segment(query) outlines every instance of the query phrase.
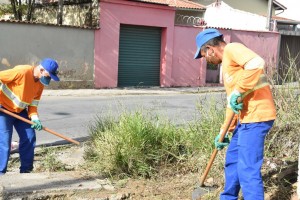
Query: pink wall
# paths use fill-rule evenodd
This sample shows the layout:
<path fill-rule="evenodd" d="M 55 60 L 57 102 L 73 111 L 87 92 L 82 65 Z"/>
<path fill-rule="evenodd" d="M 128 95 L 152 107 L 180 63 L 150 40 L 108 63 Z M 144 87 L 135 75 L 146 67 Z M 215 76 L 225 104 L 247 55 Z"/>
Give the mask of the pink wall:
<path fill-rule="evenodd" d="M 197 49 L 195 39 L 198 33 L 202 31 L 202 28 L 182 26 L 175 26 L 174 32 L 173 57 L 172 76 L 173 82 L 172 86 L 202 86 L 206 84 L 206 74 L 207 72 L 206 67 L 207 63 L 206 63 L 205 59 L 194 59 L 194 55 Z M 231 34 L 230 30 L 223 29 L 219 31 L 222 32 L 226 41 L 231 41 Z"/>
<path fill-rule="evenodd" d="M 226 41 L 233 42 L 238 42 L 243 44 L 255 52 L 265 60 L 265 71 L 270 74 L 274 73 L 274 70 L 276 70 L 277 63 L 278 61 L 280 42 L 280 34 L 277 32 L 264 32 L 256 31 L 236 30 L 230 30 L 229 35 L 230 33 L 230 40 Z M 222 77 L 219 78 L 221 78 L 220 82 L 222 83 Z"/>
<path fill-rule="evenodd" d="M 174 25 L 175 15 L 175 9 L 165 6 L 120 0 L 101 0 L 100 5 L 101 10 L 100 21 L 100 30 L 95 30 L 95 70 L 94 74 L 95 88 L 110 88 L 117 87 L 118 75 L 118 64 L 119 44 L 120 24 L 126 24 L 158 27 L 162 27 L 161 51 L 160 87 L 183 86 L 201 86 L 205 85 L 206 75 L 206 63 L 204 59 L 193 59 L 196 49 L 195 39 L 197 34 L 203 29 L 197 27 L 177 26 Z M 240 42 L 252 49 L 265 59 L 268 66 L 271 63 L 276 63 L 279 47 L 279 34 L 272 32 L 259 32 L 222 29 L 218 30 L 223 33 L 225 38 L 226 42 Z"/>
<path fill-rule="evenodd" d="M 266 65 L 268 67 L 276 67 L 276 65 L 278 57 L 280 44 L 280 34 L 277 32 L 262 32 L 248 31 L 232 30 L 231 33 L 231 42 L 238 42 L 242 43 L 254 51 L 263 58 L 265 59 Z"/>
<path fill-rule="evenodd" d="M 202 68 L 202 60 L 194 59 L 194 55 L 197 49 L 195 42 L 196 35 L 203 29 L 198 28 L 183 26 L 175 26 L 174 34 L 173 55 L 172 77 L 173 81 L 172 86 L 197 86 L 205 84 L 205 80 L 206 68 Z"/>
<path fill-rule="evenodd" d="M 196 48 L 195 39 L 198 33 L 204 29 L 193 27 L 175 26 L 174 32 L 173 57 L 172 76 L 173 82 L 172 86 L 202 86 L 206 84 L 206 76 L 216 76 L 215 72 L 210 72 L 206 70 L 206 63 L 205 59 L 200 59 L 195 60 L 193 59 Z M 220 32 L 223 33 L 225 41 L 228 43 L 231 42 L 239 42 L 244 44 L 254 51 L 258 54 L 265 59 L 267 71 L 271 71 L 270 67 L 276 67 L 277 60 L 279 47 L 279 33 L 273 32 L 265 32 L 245 31 L 237 30 L 219 29 Z M 220 75 L 220 81 L 222 84 L 222 78 Z M 215 73 L 213 74 L 205 74 L 207 73 Z"/>
<path fill-rule="evenodd" d="M 95 59 L 95 88 L 106 88 L 117 87 L 118 73 L 119 36 L 120 30 L 120 24 L 126 24 L 159 27 L 163 28 L 162 34 L 161 65 L 161 75 L 160 80 L 161 86 L 169 87 L 172 83 L 171 75 L 173 40 L 175 9 L 165 6 L 120 0 L 100 0 L 100 7 L 101 11 L 100 20 L 100 30 L 95 31 L 95 53 L 94 51 Z"/>

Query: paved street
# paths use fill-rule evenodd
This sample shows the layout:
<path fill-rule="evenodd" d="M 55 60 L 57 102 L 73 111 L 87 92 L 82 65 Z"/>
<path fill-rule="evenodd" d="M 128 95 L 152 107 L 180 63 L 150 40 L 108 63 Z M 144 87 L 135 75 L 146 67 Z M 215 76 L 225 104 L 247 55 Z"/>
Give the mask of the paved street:
<path fill-rule="evenodd" d="M 198 114 L 196 107 L 197 102 L 201 101 L 204 102 L 212 95 L 217 99 L 221 99 L 223 92 L 216 92 L 211 94 L 203 93 L 171 94 L 129 95 L 93 95 L 71 96 L 66 96 L 62 95 L 58 96 L 43 96 L 39 106 L 39 110 L 40 118 L 44 126 L 68 137 L 81 141 L 85 139 L 89 136 L 88 127 L 95 119 L 97 117 L 103 117 L 110 115 L 117 117 L 126 110 L 127 111 L 142 110 L 146 113 L 147 112 L 156 113 L 161 116 L 165 116 L 173 122 L 177 124 L 181 124 L 191 120 Z M 55 144 L 60 144 L 64 140 L 45 131 L 39 131 L 37 134 L 37 145 L 54 143 Z M 18 140 L 16 132 L 14 132 L 13 140 Z"/>

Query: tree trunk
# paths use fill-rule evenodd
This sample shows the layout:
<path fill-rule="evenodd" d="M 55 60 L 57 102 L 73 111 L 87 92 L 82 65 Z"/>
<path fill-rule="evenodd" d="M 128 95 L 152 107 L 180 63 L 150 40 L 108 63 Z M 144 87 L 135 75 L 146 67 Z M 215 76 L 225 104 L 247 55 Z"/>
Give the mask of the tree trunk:
<path fill-rule="evenodd" d="M 85 21 L 84 25 L 90 27 L 92 27 L 92 10 L 93 12 L 92 7 L 92 1 L 89 5 L 89 9 L 87 13 L 86 12 Z"/>
<path fill-rule="evenodd" d="M 26 19 L 27 21 L 31 21 L 32 19 L 32 14 L 34 9 L 35 1 L 36 0 L 29 0 L 28 3 L 27 15 Z"/>
<path fill-rule="evenodd" d="M 63 20 L 63 0 L 58 0 L 58 9 L 57 20 L 57 24 L 62 24 Z"/>
<path fill-rule="evenodd" d="M 16 4 L 15 0 L 10 0 L 12 7 L 12 8 L 14 15 L 15 20 L 19 19 L 18 18 L 18 16 L 16 8 Z"/>
<path fill-rule="evenodd" d="M 18 7 L 17 12 L 18 10 L 18 20 L 22 21 L 22 11 L 21 7 L 22 3 L 21 0 L 19 0 Z"/>

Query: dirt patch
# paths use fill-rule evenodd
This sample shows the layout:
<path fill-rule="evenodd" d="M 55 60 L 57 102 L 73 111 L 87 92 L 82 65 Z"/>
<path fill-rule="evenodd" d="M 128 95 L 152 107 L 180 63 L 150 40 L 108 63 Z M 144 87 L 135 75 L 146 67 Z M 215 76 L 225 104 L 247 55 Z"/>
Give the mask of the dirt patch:
<path fill-rule="evenodd" d="M 80 190 L 80 184 L 78 190 L 76 190 L 65 192 L 60 191 L 60 188 L 57 188 L 57 192 L 53 191 L 52 193 L 45 194 L 42 199 L 78 199 L 119 200 L 124 200 L 128 199 L 135 200 L 170 200 L 190 200 L 192 196 L 192 193 L 197 186 L 201 174 L 197 173 L 192 173 L 169 175 L 167 175 L 172 173 L 165 173 L 152 179 L 137 179 L 127 178 L 119 180 L 109 180 L 109 184 L 105 183 L 101 189 Z M 78 178 L 95 179 L 99 181 L 108 180 L 108 178 L 100 177 L 92 172 L 82 168 L 84 161 L 84 147 L 72 146 L 60 147 L 52 147 L 51 154 L 55 159 L 55 162 L 49 159 L 49 147 L 45 148 L 37 148 L 34 165 L 35 165 L 34 173 L 42 173 L 50 170 L 45 168 L 45 161 L 49 166 L 54 165 L 59 165 L 64 166 L 58 169 L 64 169 L 58 173 L 72 174 Z M 213 192 L 207 194 L 201 199 L 206 200 L 213 200 L 218 199 L 218 195 L 222 190 L 222 183 L 217 183 L 212 177 L 208 177 L 206 181 L 211 182 L 218 188 Z M 20 156 L 16 153 L 11 156 L 10 162 L 9 171 L 18 174 L 19 161 L 17 156 Z M 276 195 L 280 189 L 268 188 L 266 190 L 266 199 L 271 200 L 278 199 Z M 26 197 L 29 199 L 41 199 L 41 195 L 36 198 L 34 193 L 32 193 Z M 282 174 L 275 172 L 269 175 L 276 178 Z M 287 196 L 281 200 L 289 199 L 291 198 Z M 287 173 L 286 170 L 281 170 L 281 172 Z M 297 169 L 292 169 L 290 174 Z M 291 188 L 293 191 L 294 192 L 296 188 Z"/>

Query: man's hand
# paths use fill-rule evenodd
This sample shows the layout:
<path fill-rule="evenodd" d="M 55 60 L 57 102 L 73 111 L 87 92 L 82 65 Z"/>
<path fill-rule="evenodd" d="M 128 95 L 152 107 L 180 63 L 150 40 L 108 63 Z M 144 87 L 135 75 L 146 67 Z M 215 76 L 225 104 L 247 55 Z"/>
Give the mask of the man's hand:
<path fill-rule="evenodd" d="M 34 124 L 31 125 L 31 129 L 32 128 L 39 131 L 43 129 L 43 127 L 41 123 L 41 122 L 37 116 L 38 115 L 35 115 L 31 117 L 31 120 Z"/>
<path fill-rule="evenodd" d="M 215 148 L 218 148 L 216 149 L 221 150 L 225 147 L 229 145 L 230 141 L 228 135 L 226 134 L 224 138 L 223 142 L 219 142 L 220 136 L 222 135 L 218 134 L 215 138 L 214 142 L 215 144 Z"/>
<path fill-rule="evenodd" d="M 242 94 L 240 93 L 236 90 L 235 90 L 230 94 L 230 98 L 229 103 L 230 107 L 233 111 L 234 113 L 238 114 L 240 109 L 241 111 L 243 107 L 243 105 L 242 101 L 241 103 L 238 103 L 238 99 L 242 97 Z"/>

